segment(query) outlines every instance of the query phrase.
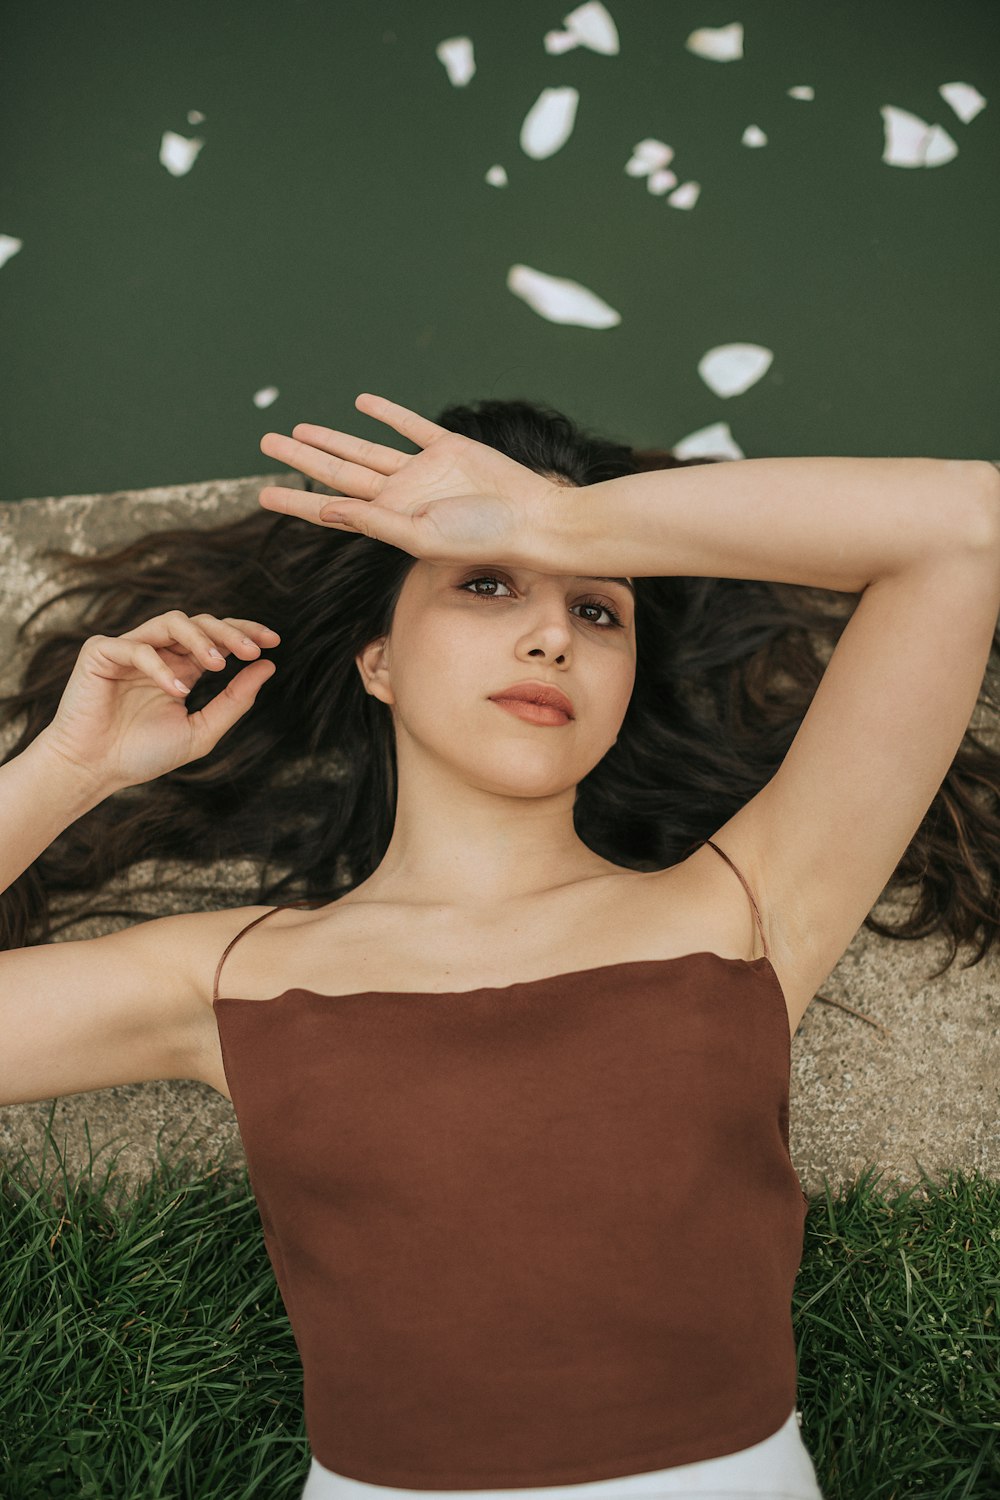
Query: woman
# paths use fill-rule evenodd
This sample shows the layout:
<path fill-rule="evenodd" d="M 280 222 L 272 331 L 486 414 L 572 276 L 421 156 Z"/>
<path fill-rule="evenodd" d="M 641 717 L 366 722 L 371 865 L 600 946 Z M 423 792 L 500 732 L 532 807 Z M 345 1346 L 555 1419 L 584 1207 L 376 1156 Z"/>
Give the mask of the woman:
<path fill-rule="evenodd" d="M 11 1045 L 0 1067 L 0 1101 L 12 1102 L 154 1077 L 199 1076 L 234 1100 L 269 1253 L 302 1358 L 312 1463 L 302 1500 L 398 1493 L 581 1496 L 819 1496 L 815 1470 L 798 1433 L 790 1298 L 801 1251 L 805 1199 L 788 1155 L 788 1044 L 808 1004 L 899 865 L 949 775 L 962 796 L 960 756 L 992 647 L 1000 597 L 998 476 L 989 464 L 927 459 L 765 459 L 657 472 L 546 413 L 510 406 L 533 463 L 372 395 L 356 405 L 417 445 L 415 455 L 303 423 L 291 439 L 268 433 L 261 448 L 340 494 L 265 488 L 260 505 L 338 538 L 334 558 L 284 572 L 281 640 L 305 643 L 282 702 L 298 701 L 298 752 L 349 751 L 348 790 L 315 811 L 325 835 L 296 873 L 325 900 L 168 917 L 83 943 L 7 947 L 0 973 L 19 1000 L 0 1012 Z M 46 926 L 44 850 L 62 828 L 94 817 L 107 797 L 209 756 L 275 670 L 254 660 L 192 714 L 183 699 L 220 654 L 254 659 L 279 637 L 257 618 L 170 610 L 118 635 L 88 636 L 56 707 L 0 772 L 6 886 L 23 892 L 6 916 L 14 935 Z M 756 748 L 710 625 L 696 623 L 704 597 L 676 580 L 755 580 L 862 595 L 792 735 L 757 694 Z M 280 820 L 257 757 L 233 741 L 211 805 L 197 770 L 182 780 L 190 827 L 236 824 L 210 848 L 280 849 L 247 825 Z M 705 742 L 706 707 L 683 689 L 693 661 L 723 706 L 721 745 Z M 744 656 L 776 631 L 762 594 L 741 631 Z M 36 660 L 18 704 L 36 715 L 52 685 Z M 136 855 L 125 834 L 89 879 Z M 970 918 L 960 903 L 940 916 L 956 934 Z M 976 767 L 996 773 L 996 757 L 971 740 Z M 981 826 L 963 856 L 995 852 Z M 72 984 L 69 1017 L 44 997 Z M 244 551 L 239 598 L 256 597 Z M 166 997 L 162 973 L 185 976 Z"/>

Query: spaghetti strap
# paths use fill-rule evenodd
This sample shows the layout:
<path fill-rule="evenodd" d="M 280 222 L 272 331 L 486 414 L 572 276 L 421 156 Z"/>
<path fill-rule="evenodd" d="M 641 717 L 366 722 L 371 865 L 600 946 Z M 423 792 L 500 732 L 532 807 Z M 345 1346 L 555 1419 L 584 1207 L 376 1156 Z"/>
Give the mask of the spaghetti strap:
<path fill-rule="evenodd" d="M 733 860 L 716 844 L 710 839 L 699 840 L 696 848 L 705 842 L 711 847 L 730 865 L 742 884 L 749 898 L 764 949 L 764 957 L 769 958 L 768 946 L 759 909 L 753 893 L 747 881 Z"/>
<path fill-rule="evenodd" d="M 305 905 L 313 905 L 317 903 L 301 900 L 292 903 L 276 906 L 258 916 L 240 929 L 227 945 L 220 958 L 214 975 L 212 1000 L 213 1006 L 218 997 L 218 985 L 222 967 L 227 956 L 236 943 L 243 935 L 275 912 Z"/>

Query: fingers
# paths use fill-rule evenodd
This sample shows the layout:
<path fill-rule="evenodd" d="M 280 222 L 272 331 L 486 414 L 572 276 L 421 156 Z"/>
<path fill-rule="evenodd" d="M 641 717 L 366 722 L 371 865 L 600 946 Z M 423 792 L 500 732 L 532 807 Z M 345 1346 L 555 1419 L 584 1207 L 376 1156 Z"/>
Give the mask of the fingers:
<path fill-rule="evenodd" d="M 382 488 L 381 479 L 395 475 L 411 455 L 334 429 L 300 422 L 293 429 L 292 437 L 270 431 L 262 437 L 259 447 L 264 454 L 299 470 L 329 488 L 356 499 L 369 500 L 376 499 Z M 355 400 L 357 408 L 390 426 L 422 448 L 438 438 L 448 435 L 448 431 L 407 408 L 370 393 L 362 393 Z M 260 493 L 271 498 L 295 493 L 269 487 Z M 265 508 L 286 510 L 288 506 L 265 504 Z M 288 513 L 301 514 L 291 508 Z"/>
<path fill-rule="evenodd" d="M 392 427 L 422 448 L 438 438 L 447 434 L 448 430 L 434 423 L 403 406 L 371 393 L 360 393 L 354 402 L 357 409 Z"/>
<path fill-rule="evenodd" d="M 257 622 L 230 617 L 221 619 L 206 613 L 191 617 L 178 609 L 163 612 L 118 638 L 146 641 L 155 647 L 186 648 L 189 655 L 211 667 L 218 664 L 214 652 L 244 654 L 248 648 L 262 649 L 272 647 L 281 641 L 278 633 Z"/>
<path fill-rule="evenodd" d="M 173 655 L 188 655 L 197 668 L 195 681 L 204 669 L 221 670 L 229 654 L 248 659 L 259 657 L 260 651 L 281 643 L 278 633 L 258 622 L 230 617 L 222 619 L 206 614 L 190 617 L 180 610 L 172 610 L 152 619 L 118 637 L 101 637 L 101 648 L 107 657 L 119 665 L 132 665 L 163 686 L 174 696 L 182 696 L 194 683 L 178 686 L 174 671 L 163 662 L 158 650 L 169 649 Z"/>
<path fill-rule="evenodd" d="M 321 451 L 358 464 L 374 472 L 389 476 L 397 472 L 410 456 L 390 447 L 372 442 L 332 429 L 307 423 L 298 423 L 292 430 L 292 437 Z M 266 434 L 265 439 L 273 435 Z"/>
<path fill-rule="evenodd" d="M 370 467 L 331 455 L 308 443 L 276 433 L 266 433 L 259 443 L 262 452 L 308 475 L 330 488 L 339 490 L 356 498 L 372 499 L 381 491 L 383 471 L 373 472 Z M 407 455 L 399 455 L 400 461 L 405 461 Z"/>
<path fill-rule="evenodd" d="M 266 485 L 258 494 L 258 502 L 264 509 L 281 514 L 290 515 L 324 527 L 327 523 L 320 517 L 320 511 L 326 503 L 331 503 L 340 497 L 335 496 L 319 495 L 306 491 Z"/>
<path fill-rule="evenodd" d="M 117 667 L 130 668 L 143 674 L 174 698 L 183 697 L 191 689 L 176 678 L 173 670 L 165 664 L 153 646 L 139 641 L 122 637 L 93 637 L 96 654 Z"/>
<path fill-rule="evenodd" d="M 426 548 L 429 535 L 426 525 L 421 529 L 416 517 L 371 504 L 321 497 L 323 513 L 320 523 L 331 528 L 366 536 L 408 552 L 417 558 L 427 556 Z"/>
<path fill-rule="evenodd" d="M 224 688 L 200 709 L 188 714 L 188 724 L 196 750 L 196 757 L 207 753 L 221 738 L 251 707 L 260 688 L 276 670 L 274 663 L 268 661 L 252 662 L 233 677 Z"/>

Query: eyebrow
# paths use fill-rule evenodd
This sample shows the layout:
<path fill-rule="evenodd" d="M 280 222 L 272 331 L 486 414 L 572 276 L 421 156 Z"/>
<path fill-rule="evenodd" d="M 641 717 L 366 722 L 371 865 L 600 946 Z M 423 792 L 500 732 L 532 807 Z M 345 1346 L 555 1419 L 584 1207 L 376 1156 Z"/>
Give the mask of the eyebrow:
<path fill-rule="evenodd" d="M 633 584 L 627 578 L 607 577 L 599 575 L 572 575 L 580 582 L 597 581 L 610 582 L 622 585 L 630 591 L 635 598 L 635 589 Z"/>
<path fill-rule="evenodd" d="M 635 591 L 634 586 L 628 579 L 622 578 L 603 577 L 596 575 L 586 575 L 588 576 L 576 575 L 582 581 L 605 581 L 623 585 L 634 595 Z"/>

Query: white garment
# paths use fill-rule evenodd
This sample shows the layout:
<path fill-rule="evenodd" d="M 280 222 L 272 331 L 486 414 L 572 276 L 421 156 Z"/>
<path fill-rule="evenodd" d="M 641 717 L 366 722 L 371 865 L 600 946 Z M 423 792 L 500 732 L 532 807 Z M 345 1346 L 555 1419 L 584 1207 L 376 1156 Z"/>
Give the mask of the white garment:
<path fill-rule="evenodd" d="M 688 1464 L 585 1483 L 511 1489 L 444 1490 L 408 1489 L 371 1484 L 336 1474 L 319 1463 L 314 1455 L 300 1500 L 629 1500 L 694 1497 L 698 1500 L 796 1500 L 823 1500 L 811 1457 L 801 1438 L 799 1413 L 794 1409 L 780 1429 L 762 1441 L 736 1452 Z"/>

